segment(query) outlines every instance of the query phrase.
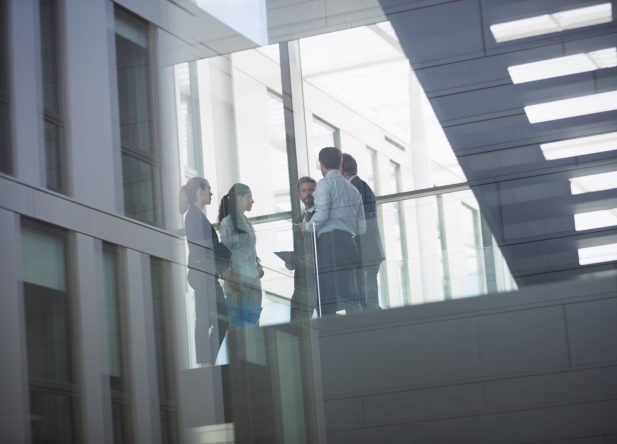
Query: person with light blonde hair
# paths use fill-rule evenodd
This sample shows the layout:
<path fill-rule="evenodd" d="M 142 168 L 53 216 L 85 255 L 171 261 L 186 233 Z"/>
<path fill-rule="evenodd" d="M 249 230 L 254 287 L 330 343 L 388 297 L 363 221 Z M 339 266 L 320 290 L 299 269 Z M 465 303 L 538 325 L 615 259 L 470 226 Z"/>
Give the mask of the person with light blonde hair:
<path fill-rule="evenodd" d="M 203 212 L 204 206 L 211 203 L 212 193 L 210 185 L 206 179 L 199 177 L 192 177 L 179 191 L 179 212 L 185 215 L 185 232 L 189 249 L 188 265 L 189 269 L 187 279 L 195 294 L 195 343 L 197 363 L 203 366 L 209 366 L 214 364 L 219 350 L 229 326 L 227 308 L 223 292 L 218 277 L 228 271 L 230 251 L 221 243 L 215 230 Z"/>

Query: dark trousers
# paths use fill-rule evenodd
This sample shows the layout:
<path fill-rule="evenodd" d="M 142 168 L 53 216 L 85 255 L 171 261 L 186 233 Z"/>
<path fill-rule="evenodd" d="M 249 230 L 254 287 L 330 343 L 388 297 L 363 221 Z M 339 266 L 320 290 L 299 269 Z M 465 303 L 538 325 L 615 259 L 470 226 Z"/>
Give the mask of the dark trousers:
<path fill-rule="evenodd" d="M 195 343 L 197 364 L 214 364 L 219 350 L 229 326 L 229 319 L 224 294 L 218 280 L 208 274 L 190 270 L 188 274 L 188 281 L 195 294 Z"/>
<path fill-rule="evenodd" d="M 380 263 L 362 266 L 356 268 L 356 279 L 360 303 L 361 307 L 366 310 L 379 309 L 378 286 L 378 281 L 377 277 L 380 267 Z"/>
<path fill-rule="evenodd" d="M 319 235 L 317 242 L 318 270 L 318 277 L 319 295 L 322 315 L 335 314 L 337 310 L 345 309 L 347 313 L 359 310 L 360 306 L 355 281 L 355 268 L 358 262 L 357 247 L 351 234 L 341 230 L 333 230 Z"/>
<path fill-rule="evenodd" d="M 296 268 L 294 278 L 294 291 L 291 298 L 290 313 L 290 322 L 296 322 L 311 319 L 316 306 L 316 279 L 314 266 L 309 266 L 302 265 Z"/>

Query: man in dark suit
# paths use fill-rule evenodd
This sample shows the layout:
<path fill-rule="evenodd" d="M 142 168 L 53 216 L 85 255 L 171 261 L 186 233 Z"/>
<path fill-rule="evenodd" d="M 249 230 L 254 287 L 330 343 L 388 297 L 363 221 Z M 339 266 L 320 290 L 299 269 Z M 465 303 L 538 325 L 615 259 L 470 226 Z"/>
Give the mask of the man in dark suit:
<path fill-rule="evenodd" d="M 359 255 L 359 263 L 356 269 L 356 280 L 361 306 L 366 310 L 379 309 L 378 289 L 377 276 L 381 263 L 385 258 L 377 220 L 377 211 L 375 194 L 367 183 L 357 176 L 357 162 L 350 154 L 343 154 L 343 159 L 341 167 L 341 174 L 351 182 L 361 194 L 364 209 L 366 224 L 366 232 L 355 237 Z"/>
<path fill-rule="evenodd" d="M 299 218 L 293 221 L 296 229 L 296 261 L 292 263 L 286 263 L 286 267 L 291 270 L 295 270 L 294 277 L 294 292 L 291 299 L 290 316 L 290 322 L 296 322 L 310 319 L 316 307 L 316 290 L 313 233 L 301 232 L 299 224 L 310 221 L 314 213 L 314 199 L 313 194 L 316 188 L 316 181 L 310 177 L 306 176 L 299 179 L 296 186 L 298 197 L 304 206 L 302 213 Z"/>

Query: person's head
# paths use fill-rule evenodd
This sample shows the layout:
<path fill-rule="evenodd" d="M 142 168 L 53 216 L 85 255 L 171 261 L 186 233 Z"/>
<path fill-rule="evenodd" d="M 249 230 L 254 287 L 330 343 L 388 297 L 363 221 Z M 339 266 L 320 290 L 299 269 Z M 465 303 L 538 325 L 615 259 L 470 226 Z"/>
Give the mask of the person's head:
<path fill-rule="evenodd" d="M 310 208 L 314 206 L 314 199 L 313 194 L 316 188 L 316 181 L 310 177 L 304 176 L 299 179 L 296 186 L 297 190 L 298 197 L 305 206 L 305 208 Z"/>
<path fill-rule="evenodd" d="M 350 178 L 357 175 L 357 163 L 355 159 L 350 155 L 346 153 L 342 155 L 341 174 L 347 178 Z"/>
<path fill-rule="evenodd" d="M 212 195 L 210 184 L 205 178 L 199 177 L 192 177 L 185 185 L 181 187 L 178 198 L 178 207 L 180 214 L 184 214 L 188 209 L 189 205 L 194 205 L 199 208 L 202 209 L 204 205 L 210 204 Z"/>
<path fill-rule="evenodd" d="M 237 183 L 232 186 L 227 194 L 222 198 L 219 210 L 218 219 L 219 223 L 228 215 L 230 215 L 234 228 L 239 231 L 237 227 L 237 223 L 240 215 L 246 211 L 250 211 L 254 202 L 252 198 L 252 194 L 251 189 L 246 185 L 241 183 Z"/>
<path fill-rule="evenodd" d="M 334 147 L 325 147 L 320 150 L 318 157 L 322 173 L 324 177 L 329 170 L 339 170 L 342 160 L 342 153 L 338 148 Z"/>

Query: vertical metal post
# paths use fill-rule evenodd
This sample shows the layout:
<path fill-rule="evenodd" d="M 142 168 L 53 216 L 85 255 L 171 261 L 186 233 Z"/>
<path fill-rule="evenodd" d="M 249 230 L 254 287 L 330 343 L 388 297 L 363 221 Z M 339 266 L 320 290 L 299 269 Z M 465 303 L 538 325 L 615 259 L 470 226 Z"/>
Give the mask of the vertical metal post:
<path fill-rule="evenodd" d="M 445 226 L 445 215 L 443 205 L 443 196 L 439 193 L 436 197 L 438 217 L 440 241 L 442 258 L 443 278 L 444 299 L 448 300 L 452 298 L 452 291 L 450 275 L 447 236 Z"/>
<path fill-rule="evenodd" d="M 483 253 L 482 258 L 483 256 L 487 293 L 494 293 L 498 291 L 497 280 L 497 274 L 495 261 L 495 257 L 493 249 L 492 234 L 489 227 L 484 218 L 480 214 L 480 221 L 481 231 L 480 236 Z"/>
<path fill-rule="evenodd" d="M 301 212 L 300 203 L 296 197 L 296 185 L 298 178 L 308 174 L 309 156 L 307 143 L 304 108 L 304 102 L 299 42 L 293 41 L 279 44 L 280 54 L 281 83 L 282 85 L 285 127 L 289 177 L 289 183 L 293 218 L 298 217 Z"/>
<path fill-rule="evenodd" d="M 308 149 L 303 91 L 303 84 L 299 41 L 292 41 L 279 44 L 280 54 L 280 62 L 288 161 L 290 194 L 293 220 L 297 220 L 301 213 L 301 205 L 297 197 L 296 186 L 298 178 L 309 174 L 310 154 Z M 302 370 L 299 378 L 304 386 L 307 411 L 305 415 L 310 442 L 326 442 L 325 425 L 319 343 L 319 332 L 308 322 L 299 329 L 302 357 Z M 300 233 L 294 233 L 294 246 L 301 245 Z"/>

